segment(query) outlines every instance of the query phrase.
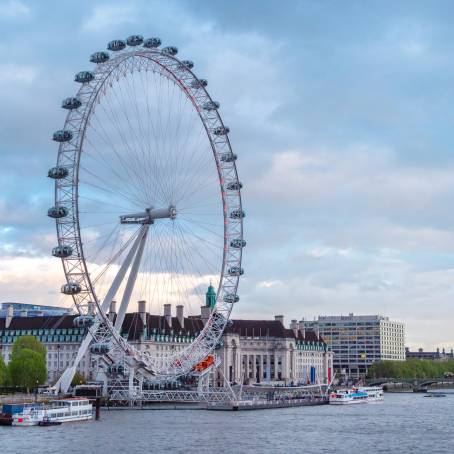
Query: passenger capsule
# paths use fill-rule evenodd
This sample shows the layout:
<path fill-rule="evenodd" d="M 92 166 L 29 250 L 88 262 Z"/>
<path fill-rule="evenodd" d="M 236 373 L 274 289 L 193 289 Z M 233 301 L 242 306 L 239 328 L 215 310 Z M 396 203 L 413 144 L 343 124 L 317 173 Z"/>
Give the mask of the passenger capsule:
<path fill-rule="evenodd" d="M 94 317 L 89 315 L 80 315 L 73 319 L 73 326 L 79 328 L 87 328 L 91 327 L 94 323 Z"/>
<path fill-rule="evenodd" d="M 188 60 L 182 60 L 180 64 L 179 65 L 180 68 L 185 68 L 192 69 L 194 67 L 194 63 L 192 61 Z"/>
<path fill-rule="evenodd" d="M 81 292 L 81 288 L 79 284 L 74 282 L 70 282 L 65 284 L 61 287 L 61 293 L 68 295 L 73 295 L 78 294 Z"/>
<path fill-rule="evenodd" d="M 71 140 L 73 136 L 72 132 L 68 130 L 57 130 L 53 135 L 53 139 L 54 141 L 62 143 L 63 142 L 67 142 Z"/>
<path fill-rule="evenodd" d="M 110 350 L 110 345 L 107 343 L 93 343 L 90 347 L 90 352 L 95 355 L 102 355 L 107 354 Z"/>
<path fill-rule="evenodd" d="M 230 218 L 233 219 L 240 219 L 245 217 L 245 212 L 241 210 L 233 210 L 230 214 Z"/>
<path fill-rule="evenodd" d="M 124 375 L 125 369 L 124 365 L 122 364 L 113 364 L 108 366 L 108 373 L 112 375 Z"/>
<path fill-rule="evenodd" d="M 64 178 L 69 175 L 69 170 L 65 167 L 61 166 L 57 166 L 50 169 L 49 169 L 48 173 L 48 177 L 54 179 L 60 179 Z"/>
<path fill-rule="evenodd" d="M 231 239 L 230 246 L 233 248 L 239 249 L 245 247 L 246 245 L 246 241 L 242 239 L 233 239 L 232 241 Z"/>
<path fill-rule="evenodd" d="M 142 44 L 144 40 L 143 36 L 139 35 L 130 35 L 126 40 L 126 44 L 129 46 L 137 46 Z"/>
<path fill-rule="evenodd" d="M 224 346 L 224 342 L 221 340 L 219 341 L 218 341 L 215 347 L 215 350 L 218 350 Z"/>
<path fill-rule="evenodd" d="M 64 258 L 68 257 L 72 255 L 73 251 L 72 247 L 71 247 L 67 245 L 61 246 L 63 245 L 55 246 L 52 250 L 52 255 L 55 257 L 60 258 Z"/>
<path fill-rule="evenodd" d="M 62 218 L 67 216 L 69 211 L 66 207 L 62 206 L 55 206 L 48 209 L 48 216 L 52 218 L 57 219 Z"/>
<path fill-rule="evenodd" d="M 126 43 L 122 40 L 113 40 L 109 42 L 107 48 L 111 51 L 120 51 L 122 50 L 126 47 Z"/>
<path fill-rule="evenodd" d="M 240 297 L 238 295 L 231 293 L 229 294 L 225 294 L 223 298 L 224 302 L 229 303 L 235 303 L 239 301 L 240 299 Z"/>
<path fill-rule="evenodd" d="M 226 153 L 228 154 L 223 154 L 220 156 L 220 160 L 223 162 L 227 162 L 227 163 L 236 161 L 237 157 L 237 155 L 233 153 Z"/>
<path fill-rule="evenodd" d="M 149 39 L 145 39 L 143 43 L 143 47 L 148 48 L 156 48 L 160 46 L 161 44 L 161 39 L 159 38 L 147 38 Z"/>
<path fill-rule="evenodd" d="M 178 53 L 178 51 L 177 47 L 173 46 L 168 46 L 163 48 L 162 49 L 162 53 L 169 55 L 174 56 Z"/>
<path fill-rule="evenodd" d="M 90 62 L 98 64 L 103 63 L 109 60 L 110 57 L 108 53 L 104 51 L 94 52 L 90 57 Z"/>
<path fill-rule="evenodd" d="M 218 136 L 222 136 L 227 134 L 231 131 L 230 130 L 228 127 L 224 126 L 219 126 L 221 127 L 215 127 L 217 128 L 213 129 L 213 133 Z"/>
<path fill-rule="evenodd" d="M 214 313 L 213 316 L 213 321 L 215 321 L 218 325 L 228 327 L 233 325 L 233 323 L 230 319 L 226 319 L 225 316 L 219 313 Z"/>
<path fill-rule="evenodd" d="M 80 107 L 81 106 L 81 102 L 78 98 L 74 97 L 70 97 L 65 99 L 62 101 L 62 108 L 70 110 L 76 109 Z"/>
<path fill-rule="evenodd" d="M 192 81 L 190 85 L 191 85 L 192 88 L 200 88 L 205 87 L 209 84 L 208 83 L 206 79 L 196 79 Z"/>
<path fill-rule="evenodd" d="M 238 182 L 232 182 L 227 184 L 227 189 L 230 190 L 235 190 L 235 191 L 239 190 L 243 187 L 242 184 L 243 183 L 236 181 Z"/>
<path fill-rule="evenodd" d="M 244 269 L 240 267 L 236 266 L 235 266 L 228 268 L 228 274 L 231 276 L 239 276 L 244 274 Z"/>
<path fill-rule="evenodd" d="M 218 110 L 220 107 L 220 103 L 216 101 L 208 101 L 202 106 L 204 110 L 210 111 L 214 110 Z"/>
<path fill-rule="evenodd" d="M 89 71 L 81 71 L 75 75 L 74 81 L 81 83 L 87 83 L 91 82 L 94 78 L 95 77 L 93 73 Z"/>

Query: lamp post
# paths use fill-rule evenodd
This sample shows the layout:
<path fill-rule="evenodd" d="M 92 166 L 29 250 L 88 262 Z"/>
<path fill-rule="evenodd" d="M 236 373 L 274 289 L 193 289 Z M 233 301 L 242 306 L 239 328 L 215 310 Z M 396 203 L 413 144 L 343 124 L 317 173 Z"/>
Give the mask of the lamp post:
<path fill-rule="evenodd" d="M 60 344 L 57 344 L 57 375 L 59 378 L 60 374 Z"/>

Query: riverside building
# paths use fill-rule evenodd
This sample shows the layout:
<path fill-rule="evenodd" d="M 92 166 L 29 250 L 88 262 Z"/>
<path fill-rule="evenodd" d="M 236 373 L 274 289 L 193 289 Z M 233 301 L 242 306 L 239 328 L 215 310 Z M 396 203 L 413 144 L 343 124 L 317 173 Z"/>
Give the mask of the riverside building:
<path fill-rule="evenodd" d="M 232 383 L 261 383 L 292 384 L 325 383 L 331 381 L 333 366 L 333 354 L 320 335 L 293 320 L 288 329 L 284 325 L 284 316 L 276 316 L 274 320 L 233 320 L 226 329 L 216 352 L 222 362 L 215 374 L 215 385 L 224 386 L 224 377 Z M 138 349 L 150 351 L 159 358 L 188 346 L 200 333 L 213 308 L 214 289 L 210 285 L 206 297 L 206 304 L 202 306 L 200 316 L 185 317 L 183 306 L 176 306 L 176 311 L 174 315 L 170 304 L 164 305 L 164 315 L 154 315 L 146 312 L 146 303 L 139 300 L 137 312 L 127 313 L 120 334 Z M 85 329 L 72 326 L 75 315 L 28 317 L 14 317 L 10 309 L 9 316 L 0 319 L 0 352 L 6 363 L 10 360 L 12 345 L 19 335 L 34 335 L 47 347 L 47 363 L 49 384 L 55 382 L 65 369 L 72 364 L 85 333 Z M 94 360 L 88 351 L 77 369 L 88 379 L 95 379 L 92 364 Z M 112 302 L 108 315 L 113 322 L 116 317 L 116 303 Z"/>
<path fill-rule="evenodd" d="M 70 309 L 62 307 L 48 306 L 36 305 L 23 303 L 5 302 L 0 305 L 0 317 L 6 317 L 9 309 L 9 312 L 13 311 L 12 313 L 14 317 L 25 316 L 31 317 L 38 316 L 44 316 L 69 314 L 71 312 Z"/>
<path fill-rule="evenodd" d="M 369 366 L 375 362 L 383 360 L 392 360 L 405 361 L 405 331 L 403 323 L 390 320 L 386 317 L 379 315 L 356 315 L 352 313 L 347 316 L 319 316 L 316 321 L 303 321 L 304 325 L 315 330 L 331 348 L 334 356 L 334 369 L 342 375 L 352 378 L 360 378 L 366 375 Z"/>

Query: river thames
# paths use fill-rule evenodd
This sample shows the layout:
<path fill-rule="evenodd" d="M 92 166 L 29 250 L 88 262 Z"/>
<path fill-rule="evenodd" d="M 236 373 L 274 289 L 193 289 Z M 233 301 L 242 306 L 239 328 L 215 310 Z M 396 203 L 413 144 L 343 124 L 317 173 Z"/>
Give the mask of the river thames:
<path fill-rule="evenodd" d="M 237 412 L 219 412 L 200 410 L 132 410 L 102 411 L 101 421 L 82 423 L 70 423 L 53 427 L 36 427 L 20 428 L 0 426 L 0 450 L 1 454 L 106 453 L 162 453 L 166 452 L 187 453 L 333 453 L 453 453 L 454 433 L 452 429 L 452 418 L 454 414 L 454 394 L 443 398 L 425 398 L 420 394 L 386 394 L 384 403 L 349 406 L 325 406 Z"/>

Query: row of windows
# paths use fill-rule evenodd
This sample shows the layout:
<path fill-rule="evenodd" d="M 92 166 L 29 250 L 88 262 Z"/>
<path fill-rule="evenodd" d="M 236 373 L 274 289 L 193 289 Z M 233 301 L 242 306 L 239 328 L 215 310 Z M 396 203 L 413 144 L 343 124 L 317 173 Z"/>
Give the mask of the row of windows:
<path fill-rule="evenodd" d="M 0 330 L 0 336 L 15 336 L 32 335 L 36 336 L 41 335 L 61 335 L 84 334 L 84 328 L 68 328 L 66 329 L 36 329 L 30 330 L 32 329 L 17 330 L 11 329 L 13 330 Z"/>
<path fill-rule="evenodd" d="M 80 335 L 36 335 L 37 339 L 41 342 L 81 342 L 84 336 Z M 1 336 L 0 340 L 1 343 L 14 343 L 19 336 Z"/>

